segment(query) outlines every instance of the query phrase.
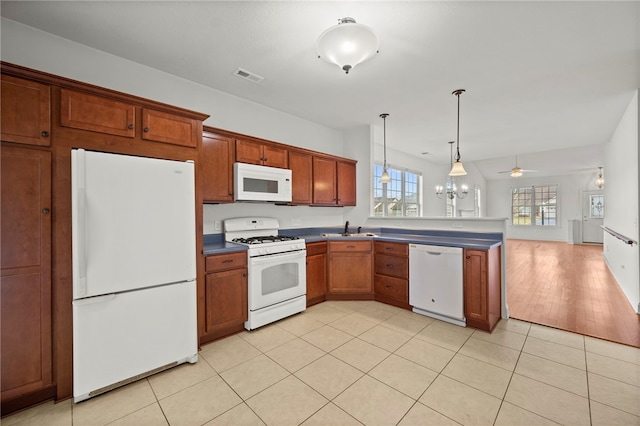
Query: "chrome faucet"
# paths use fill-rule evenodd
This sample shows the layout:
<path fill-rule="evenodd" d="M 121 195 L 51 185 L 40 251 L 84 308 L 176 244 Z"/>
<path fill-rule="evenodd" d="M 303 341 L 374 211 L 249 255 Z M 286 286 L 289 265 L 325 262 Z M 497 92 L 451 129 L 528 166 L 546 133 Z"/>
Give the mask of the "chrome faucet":
<path fill-rule="evenodd" d="M 349 234 L 349 221 L 346 221 L 345 225 L 344 234 Z"/>

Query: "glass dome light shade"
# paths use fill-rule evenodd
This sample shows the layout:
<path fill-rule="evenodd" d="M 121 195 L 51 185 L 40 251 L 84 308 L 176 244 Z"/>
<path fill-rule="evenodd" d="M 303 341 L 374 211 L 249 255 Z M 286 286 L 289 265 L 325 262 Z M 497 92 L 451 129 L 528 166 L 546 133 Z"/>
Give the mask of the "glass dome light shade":
<path fill-rule="evenodd" d="M 378 38 L 372 29 L 365 25 L 357 24 L 353 18 L 342 18 L 339 24 L 329 28 L 320 35 L 317 41 L 317 50 L 319 57 L 328 62 L 336 64 L 348 74 L 350 70 L 360 63 L 370 59 L 378 50 L 379 46 L 379 42 Z"/>
<path fill-rule="evenodd" d="M 391 178 L 386 169 L 387 168 L 385 168 L 379 180 L 380 183 L 387 183 L 391 182 Z"/>

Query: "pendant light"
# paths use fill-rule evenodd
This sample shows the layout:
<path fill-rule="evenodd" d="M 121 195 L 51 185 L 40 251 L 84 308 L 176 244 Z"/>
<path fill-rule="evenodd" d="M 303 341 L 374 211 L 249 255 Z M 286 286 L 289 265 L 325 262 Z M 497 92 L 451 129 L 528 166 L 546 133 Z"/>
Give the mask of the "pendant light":
<path fill-rule="evenodd" d="M 383 147 L 384 157 L 383 172 L 379 181 L 381 183 L 387 183 L 392 182 L 387 170 L 386 153 L 386 118 L 390 115 L 387 113 L 383 113 L 379 115 L 383 120 L 383 143 L 384 143 Z"/>
<path fill-rule="evenodd" d="M 469 192 L 469 188 L 467 184 L 462 183 L 460 191 L 454 181 L 453 177 L 448 176 L 446 180 L 445 185 L 437 185 L 435 188 L 435 192 L 438 197 L 442 199 L 443 195 L 452 200 L 456 197 L 463 199 L 467 196 Z M 453 147 L 454 141 L 449 141 L 450 147 L 450 165 L 453 165 Z"/>
<path fill-rule="evenodd" d="M 449 171 L 449 176 L 461 176 L 468 175 L 464 168 L 460 160 L 461 156 L 460 157 L 459 144 L 459 134 L 460 112 L 460 95 L 466 91 L 463 89 L 458 89 L 454 91 L 453 90 L 452 94 L 458 96 L 458 107 L 457 130 L 456 158 L 456 160 L 452 167 L 450 173 Z"/>
<path fill-rule="evenodd" d="M 328 62 L 335 64 L 348 74 L 357 65 L 369 59 L 378 52 L 379 42 L 378 37 L 370 27 L 356 23 L 355 19 L 348 17 L 339 20 L 338 24 L 324 31 L 319 37 L 317 41 L 317 47 L 318 57 Z"/>
<path fill-rule="evenodd" d="M 603 188 L 605 182 L 603 177 L 603 173 L 602 171 L 603 167 L 599 166 L 601 167 L 598 167 L 599 170 L 598 177 L 595 183 L 598 188 L 601 189 Z"/>

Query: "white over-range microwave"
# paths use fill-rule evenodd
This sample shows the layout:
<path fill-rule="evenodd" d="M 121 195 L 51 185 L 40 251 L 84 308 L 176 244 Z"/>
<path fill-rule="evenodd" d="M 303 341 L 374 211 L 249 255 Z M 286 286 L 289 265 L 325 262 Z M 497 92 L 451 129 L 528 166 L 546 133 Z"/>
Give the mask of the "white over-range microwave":
<path fill-rule="evenodd" d="M 256 201 L 279 202 L 290 202 L 292 199 L 292 184 L 291 180 L 292 174 L 291 170 L 236 162 L 234 165 L 234 199 L 237 201 Z"/>

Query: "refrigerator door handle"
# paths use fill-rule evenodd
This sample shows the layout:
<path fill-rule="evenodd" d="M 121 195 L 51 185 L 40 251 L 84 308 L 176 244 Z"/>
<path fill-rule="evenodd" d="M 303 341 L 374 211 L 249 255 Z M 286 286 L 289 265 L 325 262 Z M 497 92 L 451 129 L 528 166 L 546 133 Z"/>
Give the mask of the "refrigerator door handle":
<path fill-rule="evenodd" d="M 113 300 L 118 296 L 115 294 L 109 294 L 105 295 L 74 300 L 73 302 L 75 306 L 83 306 L 100 303 L 106 303 Z"/>
<path fill-rule="evenodd" d="M 86 240 L 87 236 L 86 221 L 86 192 L 85 165 L 86 159 L 85 154 L 85 150 L 81 149 L 71 151 L 74 158 L 72 173 L 76 175 L 72 178 L 73 194 L 75 205 L 72 211 L 72 221 L 74 253 L 75 258 L 74 261 L 74 277 L 77 281 L 74 292 L 74 299 L 83 297 L 87 294 L 86 265 Z"/>

